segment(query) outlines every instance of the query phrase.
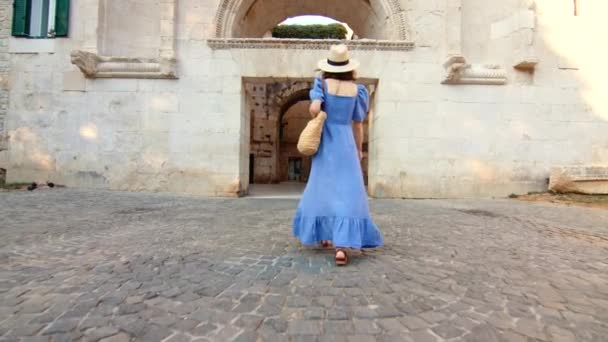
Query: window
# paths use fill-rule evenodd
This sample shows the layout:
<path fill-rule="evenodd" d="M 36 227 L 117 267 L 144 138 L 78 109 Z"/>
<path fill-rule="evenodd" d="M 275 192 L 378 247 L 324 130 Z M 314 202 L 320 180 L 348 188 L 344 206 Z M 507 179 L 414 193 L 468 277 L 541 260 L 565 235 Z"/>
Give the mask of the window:
<path fill-rule="evenodd" d="M 68 34 L 69 10 L 69 0 L 14 0 L 13 7 L 13 16 L 12 35 L 20 37 L 41 38 L 66 37 Z"/>

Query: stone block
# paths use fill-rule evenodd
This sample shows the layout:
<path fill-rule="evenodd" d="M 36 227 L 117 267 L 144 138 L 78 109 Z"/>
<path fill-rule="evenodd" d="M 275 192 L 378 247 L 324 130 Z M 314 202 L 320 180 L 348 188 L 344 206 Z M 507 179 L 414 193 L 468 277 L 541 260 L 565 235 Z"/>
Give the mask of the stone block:
<path fill-rule="evenodd" d="M 147 107 L 148 111 L 154 112 L 169 113 L 174 113 L 179 111 L 179 98 L 177 94 L 171 93 L 154 93 L 148 95 L 147 102 Z"/>
<path fill-rule="evenodd" d="M 86 80 L 81 72 L 76 71 L 63 72 L 63 91 L 79 91 L 83 92 L 86 91 Z"/>
<path fill-rule="evenodd" d="M 491 25 L 491 39 L 498 39 L 506 36 L 514 32 L 524 29 L 529 29 L 531 30 L 535 28 L 535 13 L 531 10 L 522 10 L 502 20 L 496 22 Z"/>
<path fill-rule="evenodd" d="M 95 92 L 136 92 L 138 89 L 138 80 L 134 79 L 87 79 L 87 90 Z"/>
<path fill-rule="evenodd" d="M 18 54 L 26 54 L 49 53 L 56 53 L 56 47 L 55 40 L 51 39 L 31 39 L 11 37 L 9 41 L 9 53 Z"/>
<path fill-rule="evenodd" d="M 608 166 L 565 166 L 563 167 L 554 167 L 551 171 L 549 186 L 549 190 L 561 193 L 605 194 L 608 194 Z"/>

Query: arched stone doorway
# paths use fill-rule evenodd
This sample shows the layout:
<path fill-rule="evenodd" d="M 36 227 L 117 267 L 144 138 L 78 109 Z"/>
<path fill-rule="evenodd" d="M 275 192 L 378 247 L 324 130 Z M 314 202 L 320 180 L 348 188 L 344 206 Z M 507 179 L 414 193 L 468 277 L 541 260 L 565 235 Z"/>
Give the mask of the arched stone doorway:
<path fill-rule="evenodd" d="M 297 151 L 297 141 L 302 130 L 310 118 L 308 111 L 308 107 L 310 103 L 308 94 L 312 85 L 312 79 L 296 79 L 246 78 L 244 82 L 245 96 L 244 111 L 248 116 L 250 130 L 249 141 L 249 184 L 264 185 L 294 183 L 304 184 L 308 179 L 311 165 L 311 158 L 303 156 Z M 364 178 L 367 185 L 368 165 L 369 115 L 365 123 L 364 156 L 362 163 Z M 370 94 L 373 94 L 374 84 L 370 79 L 362 81 L 370 86 Z"/>
<path fill-rule="evenodd" d="M 312 158 L 300 154 L 297 149 L 297 144 L 299 136 L 310 119 L 309 109 L 310 103 L 307 93 L 303 96 L 294 98 L 294 100 L 300 98 L 301 100 L 290 105 L 280 117 L 279 146 L 278 176 L 281 183 L 288 182 L 299 182 L 303 183 L 307 182 L 310 172 Z"/>
<path fill-rule="evenodd" d="M 293 111 L 286 116 L 290 109 L 300 102 L 308 100 L 308 93 L 312 85 L 312 80 L 296 80 L 252 79 L 245 82 L 246 99 L 245 104 L 250 122 L 250 155 L 249 172 L 250 184 L 277 184 L 288 179 L 288 173 L 282 166 L 281 158 L 287 158 L 286 164 L 291 156 L 293 158 L 297 155 L 293 144 L 294 138 L 296 143 L 299 135 L 298 128 L 304 119 L 303 113 Z M 283 143 L 285 144 L 284 149 L 292 152 L 281 154 L 281 148 Z M 290 127 L 289 121 L 293 121 Z"/>
<path fill-rule="evenodd" d="M 261 38 L 270 29 L 287 18 L 300 15 L 320 15 L 332 18 L 339 21 L 348 23 L 355 32 L 362 38 L 389 40 L 406 40 L 408 33 L 406 15 L 400 4 L 400 0 L 342 0 L 336 1 L 318 0 L 296 1 L 272 0 L 221 0 L 216 17 L 216 38 Z"/>

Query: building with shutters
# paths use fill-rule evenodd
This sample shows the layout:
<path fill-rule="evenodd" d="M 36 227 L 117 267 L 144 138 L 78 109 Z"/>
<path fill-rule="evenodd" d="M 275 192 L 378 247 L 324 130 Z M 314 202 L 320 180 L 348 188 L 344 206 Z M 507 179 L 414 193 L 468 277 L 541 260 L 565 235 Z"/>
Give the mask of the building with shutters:
<path fill-rule="evenodd" d="M 253 183 L 305 182 L 311 162 L 298 155 L 292 147 L 306 119 L 306 102 L 317 59 L 323 58 L 332 41 L 261 39 L 273 26 L 287 18 L 307 14 L 323 15 L 348 24 L 358 39 L 346 42 L 362 65 L 358 75 L 371 94 L 372 106 L 368 119 L 363 170 L 372 197 L 469 197 L 498 196 L 544 190 L 553 167 L 568 166 L 590 169 L 596 178 L 608 178 L 608 88 L 605 73 L 606 48 L 599 43 L 607 31 L 601 20 L 608 7 L 604 0 L 329 0 L 284 1 L 271 0 L 0 0 L 0 168 L 6 169 L 8 182 L 51 181 L 69 186 L 138 191 L 162 191 L 217 196 L 245 196 Z"/>

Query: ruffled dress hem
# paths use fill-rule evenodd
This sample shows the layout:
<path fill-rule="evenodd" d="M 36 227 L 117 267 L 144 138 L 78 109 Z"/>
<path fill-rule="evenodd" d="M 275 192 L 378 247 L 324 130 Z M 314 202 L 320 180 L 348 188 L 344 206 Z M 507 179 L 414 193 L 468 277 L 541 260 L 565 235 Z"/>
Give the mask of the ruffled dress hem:
<path fill-rule="evenodd" d="M 362 248 L 373 248 L 381 246 L 384 244 L 382 236 L 377 227 L 371 219 L 367 218 L 337 217 L 330 217 L 316 216 L 312 217 L 297 215 L 294 219 L 293 230 L 294 236 L 298 237 L 301 243 L 309 246 L 314 245 L 323 240 L 331 240 L 336 247 L 361 249 Z"/>

